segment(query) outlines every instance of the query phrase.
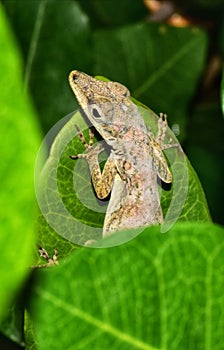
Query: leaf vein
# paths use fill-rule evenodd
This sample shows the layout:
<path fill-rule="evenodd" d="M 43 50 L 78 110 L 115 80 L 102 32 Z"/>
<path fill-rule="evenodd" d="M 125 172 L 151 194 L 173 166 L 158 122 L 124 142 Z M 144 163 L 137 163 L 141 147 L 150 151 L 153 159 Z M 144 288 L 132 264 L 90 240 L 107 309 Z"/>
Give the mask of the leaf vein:
<path fill-rule="evenodd" d="M 36 20 L 34 26 L 32 37 L 30 43 L 29 52 L 28 52 L 26 68 L 25 73 L 25 77 L 24 81 L 25 81 L 24 85 L 27 90 L 27 88 L 29 79 L 31 72 L 32 66 L 37 48 L 38 36 L 39 38 L 42 23 L 43 23 L 44 14 L 47 2 L 45 1 L 41 1 L 38 8 Z"/>
<path fill-rule="evenodd" d="M 170 69 L 176 64 L 178 60 L 182 58 L 194 45 L 196 41 L 194 36 L 194 38 L 190 41 L 189 41 L 187 45 L 182 47 L 175 55 L 162 65 L 161 66 L 160 68 L 156 70 L 154 74 L 153 74 L 139 87 L 134 91 L 133 90 L 133 95 L 136 99 L 140 96 L 151 86 L 158 80 Z"/>
<path fill-rule="evenodd" d="M 137 339 L 132 336 L 121 331 L 109 324 L 99 320 L 91 315 L 80 309 L 61 300 L 54 295 L 41 288 L 37 287 L 36 291 L 41 297 L 75 317 L 77 317 L 86 322 L 99 329 L 104 332 L 108 333 L 113 336 L 120 340 L 130 344 L 138 349 L 147 350 L 160 350 L 152 346 Z"/>

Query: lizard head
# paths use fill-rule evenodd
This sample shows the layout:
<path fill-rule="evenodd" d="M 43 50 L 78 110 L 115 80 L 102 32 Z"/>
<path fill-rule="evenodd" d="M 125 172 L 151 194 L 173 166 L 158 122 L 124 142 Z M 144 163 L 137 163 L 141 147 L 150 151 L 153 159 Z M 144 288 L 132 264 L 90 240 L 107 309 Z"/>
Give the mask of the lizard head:
<path fill-rule="evenodd" d="M 75 70 L 70 73 L 69 78 L 69 82 L 72 89 L 81 107 L 84 108 L 88 105 L 92 103 L 100 104 L 103 101 L 107 101 L 115 103 L 119 103 L 124 99 L 130 98 L 130 93 L 128 89 L 123 85 L 117 82 L 105 81 L 99 80 L 92 77 L 84 73 Z"/>
<path fill-rule="evenodd" d="M 120 129 L 117 124 L 123 124 L 122 115 L 127 113 L 128 106 L 131 105 L 130 94 L 129 90 L 123 85 L 117 82 L 105 81 L 96 79 L 84 73 L 74 70 L 69 74 L 69 83 L 82 109 L 89 120 L 107 142 L 109 143 L 115 140 Z"/>

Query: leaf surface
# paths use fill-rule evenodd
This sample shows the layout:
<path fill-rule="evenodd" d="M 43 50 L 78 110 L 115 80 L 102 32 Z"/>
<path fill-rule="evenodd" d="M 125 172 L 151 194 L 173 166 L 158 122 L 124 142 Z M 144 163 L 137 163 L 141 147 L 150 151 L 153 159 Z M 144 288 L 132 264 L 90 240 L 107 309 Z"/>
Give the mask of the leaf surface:
<path fill-rule="evenodd" d="M 178 124 L 180 131 L 179 136 L 182 140 L 185 136 L 186 118 L 188 114 L 187 109 L 195 92 L 196 86 L 200 78 L 206 57 L 207 39 L 205 32 L 199 29 L 191 27 L 181 28 L 176 28 L 168 26 L 164 24 L 146 23 L 136 24 L 112 30 L 99 30 L 94 32 L 94 38 L 96 61 L 94 68 L 94 74 L 102 73 L 112 80 L 121 82 L 129 88 L 133 96 L 144 103 L 157 113 L 162 112 L 167 113 L 171 124 Z M 116 69 L 114 69 L 114 65 L 110 62 L 116 62 Z"/>
<path fill-rule="evenodd" d="M 39 164 L 38 166 L 40 170 L 36 175 L 36 190 L 39 206 L 45 218 L 41 225 L 41 231 L 49 232 L 49 225 L 60 235 L 67 240 L 74 243 L 83 245 L 87 240 L 91 239 L 98 240 L 102 234 L 102 229 L 108 201 L 102 201 L 98 200 L 94 192 L 87 163 L 84 159 L 79 159 L 75 161 L 70 159 L 69 155 L 83 153 L 83 146 L 77 136 L 74 125 L 78 125 L 80 130 L 84 130 L 85 135 L 88 139 L 88 131 L 87 127 L 82 116 L 77 112 L 64 126 L 59 132 L 55 138 L 51 148 L 50 154 L 42 168 Z M 183 152 L 180 148 L 172 148 L 165 152 L 173 173 L 173 183 L 171 189 L 161 191 L 162 205 L 165 216 L 165 221 L 162 227 L 162 232 L 166 232 L 177 220 L 182 221 L 209 221 L 210 217 L 204 193 L 199 180 Z M 138 107 L 144 118 L 145 122 L 156 135 L 157 123 L 158 118 L 150 109 Z M 168 130 L 166 143 L 169 139 L 174 143 L 178 142 L 170 129 Z M 105 160 L 108 155 L 104 152 L 101 156 L 101 160 Z M 47 139 L 52 137 L 47 134 Z M 40 156 L 42 152 L 40 149 Z"/>
<path fill-rule="evenodd" d="M 91 249 L 85 248 L 72 254 L 69 259 L 56 268 L 38 272 L 39 281 L 34 291 L 33 300 L 33 309 L 34 327 L 39 345 L 39 349 L 53 348 L 57 350 L 62 348 L 95 349 L 143 349 L 147 350 L 164 349 L 194 349 L 201 350 L 208 349 L 218 350 L 222 348 L 222 332 L 224 324 L 224 316 L 220 311 L 223 303 L 223 240 L 224 230 L 212 224 L 186 223 L 175 225 L 168 234 L 161 234 L 158 227 L 147 228 L 140 236 L 126 244 L 115 248 L 101 249 Z"/>
<path fill-rule="evenodd" d="M 88 51 L 90 50 L 90 33 L 89 20 L 76 1 L 42 1 L 30 1 L 22 0 L 20 1 L 5 1 L 4 5 L 12 23 L 19 42 L 23 51 L 24 63 L 24 73 L 25 83 L 31 92 L 37 109 L 42 127 L 47 132 L 51 126 L 55 124 L 59 119 L 73 110 L 76 104 L 72 93 L 69 88 L 68 81 L 68 76 L 70 71 L 75 68 L 88 72 L 88 68 L 91 63 L 91 56 Z"/>
<path fill-rule="evenodd" d="M 31 259 L 32 248 L 34 241 L 34 228 L 33 224 L 35 216 L 35 199 L 33 183 L 33 171 L 36 153 L 40 139 L 40 135 L 34 112 L 27 94 L 24 94 L 22 80 L 22 68 L 21 57 L 1 5 L 0 37 L 2 52 L 5 52 L 0 56 L 1 74 L 1 86 L 3 86 L 1 93 L 1 106 L 0 113 L 1 125 L 0 136 L 1 160 L 0 177 L 1 181 L 0 194 L 1 231 L 0 238 L 1 253 L 0 266 L 0 307 L 0 317 L 2 317 L 24 281 L 29 272 L 29 266 Z"/>

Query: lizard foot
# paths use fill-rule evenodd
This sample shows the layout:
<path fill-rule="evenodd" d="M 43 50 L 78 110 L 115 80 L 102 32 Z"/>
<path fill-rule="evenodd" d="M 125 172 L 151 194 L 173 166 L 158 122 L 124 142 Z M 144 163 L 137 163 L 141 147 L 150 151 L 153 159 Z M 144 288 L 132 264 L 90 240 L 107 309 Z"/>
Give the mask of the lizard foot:
<path fill-rule="evenodd" d="M 167 119 L 167 115 L 161 112 L 158 121 L 158 131 L 156 139 L 157 142 L 160 146 L 162 150 L 170 149 L 171 148 L 176 148 L 180 146 L 177 144 L 173 144 L 169 143 L 165 144 L 164 142 L 166 134 L 168 127 Z M 169 142 L 172 141 L 171 139 Z"/>
<path fill-rule="evenodd" d="M 157 141 L 159 145 L 163 145 L 164 143 L 166 132 L 168 127 L 167 120 L 167 115 L 161 112 L 158 121 L 158 131 L 157 135 L 156 140 Z"/>
<path fill-rule="evenodd" d="M 94 129 L 92 128 L 89 129 L 89 143 L 87 143 L 85 138 L 82 132 L 76 124 L 75 126 L 77 131 L 77 135 L 79 139 L 85 147 L 86 153 L 74 155 L 70 155 L 70 158 L 74 160 L 84 158 L 88 160 L 88 159 L 98 156 L 104 149 L 103 145 L 100 143 L 99 143 L 95 146 L 93 145 L 94 133 Z"/>
<path fill-rule="evenodd" d="M 30 266 L 33 268 L 40 268 L 51 267 L 57 265 L 58 265 L 58 252 L 55 248 L 54 253 L 54 254 L 52 258 L 51 259 L 47 252 L 43 247 L 39 246 L 38 247 L 40 256 L 47 260 L 47 262 L 46 264 L 36 265 Z"/>

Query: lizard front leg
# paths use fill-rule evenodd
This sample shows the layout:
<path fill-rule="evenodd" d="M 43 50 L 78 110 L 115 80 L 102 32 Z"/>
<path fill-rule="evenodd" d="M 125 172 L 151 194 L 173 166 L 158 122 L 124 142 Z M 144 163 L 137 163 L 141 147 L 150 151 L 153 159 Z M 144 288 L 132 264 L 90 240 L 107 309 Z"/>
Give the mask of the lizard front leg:
<path fill-rule="evenodd" d="M 103 172 L 101 172 L 98 159 L 99 154 L 104 150 L 103 144 L 99 143 L 95 146 L 93 144 L 93 138 L 94 134 L 92 129 L 90 129 L 89 134 L 90 137 L 89 144 L 87 143 L 83 134 L 76 125 L 76 127 L 78 136 L 80 140 L 83 144 L 87 152 L 73 156 L 70 156 L 71 159 L 79 159 L 83 158 L 87 160 L 89 167 L 92 181 L 96 194 L 99 199 L 103 199 L 107 197 L 111 190 L 113 186 L 114 179 L 117 173 L 117 169 L 114 161 L 112 152 L 107 160 L 104 167 Z"/>

